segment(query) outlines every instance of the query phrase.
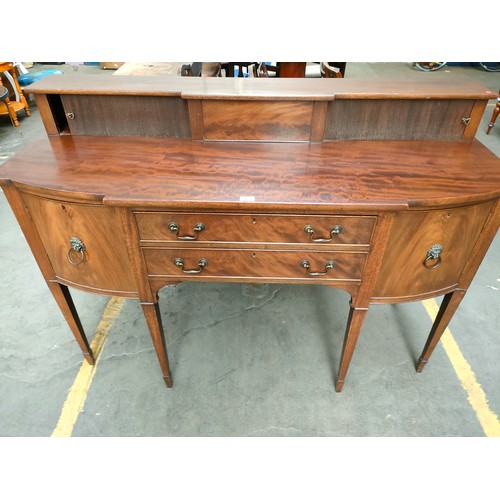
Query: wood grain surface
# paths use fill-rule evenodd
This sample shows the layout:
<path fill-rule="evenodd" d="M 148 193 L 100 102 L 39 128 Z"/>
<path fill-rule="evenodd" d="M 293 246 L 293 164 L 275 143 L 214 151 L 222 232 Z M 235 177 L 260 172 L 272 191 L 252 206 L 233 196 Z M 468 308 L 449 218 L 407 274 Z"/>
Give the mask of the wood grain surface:
<path fill-rule="evenodd" d="M 461 81 L 457 82 L 446 80 L 429 80 L 427 74 L 395 80 L 391 78 L 358 78 L 354 79 L 302 78 L 195 78 L 162 75 L 150 76 L 122 75 L 118 76 L 106 75 L 82 75 L 64 74 L 62 75 L 50 75 L 25 88 L 25 93 L 58 94 L 157 95 L 181 95 L 185 98 L 222 99 L 230 98 L 245 99 L 272 98 L 277 100 L 294 98 L 318 100 L 371 98 L 408 99 L 442 98 L 447 99 L 494 99 L 498 94 L 475 81 L 465 82 Z"/>
<path fill-rule="evenodd" d="M 190 213 L 137 212 L 135 216 L 139 230 L 140 238 L 143 243 L 148 241 L 156 243 L 163 242 L 170 244 L 174 242 L 186 243 L 178 238 L 176 233 L 168 229 L 169 223 L 174 222 L 179 228 L 179 236 L 190 236 L 197 235 L 196 242 L 229 243 L 249 242 L 291 244 L 313 244 L 330 247 L 334 245 L 355 245 L 368 246 L 371 238 L 376 217 L 314 216 L 231 214 Z M 327 239 L 331 238 L 331 242 L 314 243 L 308 233 L 304 231 L 305 226 L 312 226 L 314 230 L 313 238 Z M 202 223 L 206 229 L 197 233 L 193 229 L 198 223 Z M 331 236 L 331 229 L 339 225 L 342 229 L 340 233 Z"/>
<path fill-rule="evenodd" d="M 315 282 L 360 280 L 366 258 L 366 253 L 358 252 L 310 251 L 235 250 L 217 249 L 194 249 L 189 247 L 171 249 L 165 248 L 143 248 L 149 276 L 164 276 L 198 281 L 201 278 L 221 278 L 229 280 L 237 278 L 272 278 L 284 280 L 291 279 Z M 197 270 L 200 259 L 206 259 L 207 264 L 200 273 L 194 274 L 183 273 L 182 269 L 173 262 L 177 258 L 181 258 L 185 261 L 184 269 L 189 270 Z M 310 272 L 324 272 L 326 264 L 330 261 L 334 261 L 334 267 L 323 276 L 309 276 L 304 268 L 299 264 L 306 259 L 310 264 Z"/>
<path fill-rule="evenodd" d="M 187 103 L 178 97 L 127 96 L 85 95 L 61 95 L 65 112 L 73 114 L 75 118 L 67 121 L 70 131 L 74 135 L 115 136 L 173 137 L 182 138 L 191 138 Z"/>
<path fill-rule="evenodd" d="M 113 208 L 101 206 L 83 205 L 48 200 L 25 194 L 23 198 L 43 244 L 56 276 L 64 279 L 66 283 L 92 288 L 98 293 L 100 288 L 102 293 L 123 295 L 128 295 L 136 289 L 126 245 L 121 232 L 118 216 Z M 78 265 L 72 265 L 68 259 L 71 237 L 78 237 L 85 245 L 84 260 Z"/>
<path fill-rule="evenodd" d="M 370 100 L 338 100 L 329 104 L 325 130 L 325 140 L 451 140 L 460 140 L 466 128 L 461 119 L 469 117 L 475 101 L 471 100 L 432 99 L 420 100 L 388 100 L 374 99 Z"/>
<path fill-rule="evenodd" d="M 496 202 L 491 201 L 485 203 L 452 209 L 403 213 L 396 216 L 387 250 L 374 293 L 374 301 L 379 297 L 385 297 L 388 302 L 400 300 L 416 300 L 420 295 L 448 288 L 456 285 L 480 233 Z M 429 249 L 437 243 L 443 247 L 441 264 L 433 269 L 426 268 L 423 263 Z"/>
<path fill-rule="evenodd" d="M 447 206 L 491 199 L 500 196 L 500 160 L 476 140 L 470 143 L 439 141 L 347 141 L 318 144 L 280 143 L 207 143 L 184 140 L 149 138 L 126 138 L 61 136 L 34 141 L 20 150 L 0 168 L 0 185 L 12 182 L 32 192 L 45 188 L 54 196 L 65 197 L 69 191 L 72 198 L 100 199 L 117 205 L 134 206 L 139 202 L 145 207 L 180 209 L 274 212 L 301 212 L 305 206 L 309 212 L 334 213 L 349 211 L 372 213 L 374 211 Z"/>

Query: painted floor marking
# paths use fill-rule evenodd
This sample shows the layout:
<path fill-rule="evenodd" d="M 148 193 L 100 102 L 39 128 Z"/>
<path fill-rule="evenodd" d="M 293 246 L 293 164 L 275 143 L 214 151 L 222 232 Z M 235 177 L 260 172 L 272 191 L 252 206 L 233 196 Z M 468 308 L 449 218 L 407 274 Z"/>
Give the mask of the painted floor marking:
<path fill-rule="evenodd" d="M 490 409 L 486 395 L 480 384 L 478 383 L 474 372 L 462 353 L 450 330 L 447 327 L 441 338 L 441 342 L 461 384 L 467 394 L 467 398 L 475 412 L 483 431 L 487 437 L 500 437 L 500 421 L 497 415 Z M 427 312 L 433 321 L 437 314 L 439 309 L 438 305 L 434 299 L 423 300 L 423 304 Z"/>
<path fill-rule="evenodd" d="M 65 401 L 57 424 L 51 436 L 54 437 L 71 437 L 75 425 L 79 415 L 84 406 L 86 398 L 98 365 L 103 348 L 109 331 L 114 322 L 119 315 L 125 303 L 125 299 L 121 298 L 111 298 L 106 307 L 97 328 L 93 339 L 90 346 L 94 354 L 95 364 L 91 365 L 85 361 L 83 362 Z"/>

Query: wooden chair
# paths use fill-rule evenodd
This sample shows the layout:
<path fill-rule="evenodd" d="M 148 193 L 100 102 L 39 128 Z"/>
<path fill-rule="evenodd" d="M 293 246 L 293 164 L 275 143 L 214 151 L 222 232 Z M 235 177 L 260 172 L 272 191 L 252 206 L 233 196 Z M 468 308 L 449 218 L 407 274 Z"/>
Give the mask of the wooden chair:
<path fill-rule="evenodd" d="M 0 115 L 9 115 L 13 124 L 17 127 L 20 125 L 17 117 L 17 113 L 22 110 L 24 110 L 27 116 L 30 116 L 29 106 L 20 86 L 17 79 L 17 74 L 12 62 L 0 62 L 0 86 L 3 86 L 1 74 L 7 71 L 11 77 L 11 78 L 18 96 L 19 96 L 19 100 L 11 100 L 7 94 L 0 102 Z"/>
<path fill-rule="evenodd" d="M 342 73 L 341 68 L 328 62 L 321 62 L 320 67 L 320 71 L 321 77 L 326 78 L 343 78 L 343 74 Z"/>
<path fill-rule="evenodd" d="M 9 97 L 9 90 L 5 87 L 2 85 L 0 85 L 0 105 L 5 106 L 8 112 L 12 124 L 14 125 L 14 122 L 12 116 L 17 114 L 15 112 L 11 107 L 11 105 Z"/>
<path fill-rule="evenodd" d="M 492 129 L 497 118 L 500 113 L 500 91 L 499 93 L 499 97 L 498 97 L 496 106 L 493 112 L 491 120 L 488 126 L 486 134 L 488 135 L 491 130 Z"/>

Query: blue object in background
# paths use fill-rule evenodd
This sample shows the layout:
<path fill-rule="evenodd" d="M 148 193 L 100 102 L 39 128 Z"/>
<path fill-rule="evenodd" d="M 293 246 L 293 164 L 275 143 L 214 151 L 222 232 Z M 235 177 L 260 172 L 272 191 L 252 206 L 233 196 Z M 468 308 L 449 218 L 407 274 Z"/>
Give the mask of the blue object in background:
<path fill-rule="evenodd" d="M 63 71 L 59 70 L 40 70 L 42 71 L 37 71 L 21 75 L 18 77 L 18 81 L 21 87 L 29 85 L 43 78 L 48 75 L 53 74 L 63 74 Z"/>

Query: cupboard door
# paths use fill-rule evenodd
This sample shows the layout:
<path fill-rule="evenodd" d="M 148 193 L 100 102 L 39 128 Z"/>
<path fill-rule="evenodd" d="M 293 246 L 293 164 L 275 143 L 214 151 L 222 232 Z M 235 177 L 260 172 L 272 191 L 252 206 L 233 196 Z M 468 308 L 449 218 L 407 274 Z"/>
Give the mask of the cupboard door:
<path fill-rule="evenodd" d="M 471 254 L 472 250 L 495 202 L 486 203 L 464 207 L 441 210 L 402 213 L 396 217 L 375 289 L 373 300 L 393 302 L 417 299 L 421 296 L 439 295 L 440 291 L 456 285 Z"/>
<path fill-rule="evenodd" d="M 445 99 L 421 100 L 386 99 L 346 100 L 339 99 L 329 104 L 325 130 L 325 140 L 461 140 L 467 125 L 461 120 L 470 117 L 475 101 L 458 99 L 450 100 Z"/>
<path fill-rule="evenodd" d="M 191 138 L 187 103 L 179 97 L 160 96 L 118 95 L 61 95 L 62 102 L 71 134 L 76 135 L 105 136 L 133 136 L 156 137 Z"/>
<path fill-rule="evenodd" d="M 136 288 L 125 242 L 123 237 L 118 215 L 115 209 L 98 205 L 83 205 L 46 199 L 31 195 L 23 194 L 23 198 L 31 218 L 35 225 L 57 277 L 62 279 L 65 284 L 74 285 L 101 293 L 116 292 L 125 294 L 135 292 Z"/>

